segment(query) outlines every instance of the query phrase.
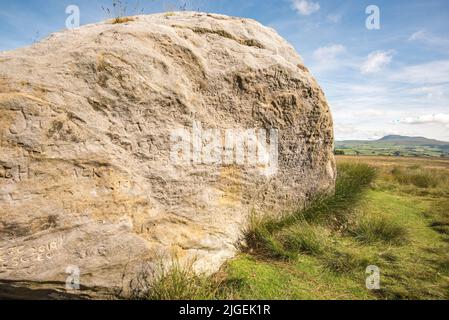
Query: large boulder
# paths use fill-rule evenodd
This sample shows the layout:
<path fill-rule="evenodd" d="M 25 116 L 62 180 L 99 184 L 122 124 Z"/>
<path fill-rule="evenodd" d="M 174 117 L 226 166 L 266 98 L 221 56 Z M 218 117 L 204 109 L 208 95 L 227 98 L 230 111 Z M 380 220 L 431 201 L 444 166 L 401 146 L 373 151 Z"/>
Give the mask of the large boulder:
<path fill-rule="evenodd" d="M 332 190 L 335 182 L 332 118 L 322 91 L 293 48 L 274 31 L 252 20 L 212 14 L 186 12 L 133 17 L 129 19 L 94 24 L 53 34 L 46 39 L 27 48 L 0 53 L 0 280 L 12 293 L 14 286 L 29 294 L 38 288 L 64 289 L 67 277 L 79 270 L 82 293 L 97 287 L 111 288 L 122 285 L 122 274 L 131 279 L 143 261 L 158 263 L 176 258 L 182 261 L 193 260 L 196 271 L 215 272 L 225 260 L 233 257 L 250 214 L 281 214 L 298 207 L 315 194 Z"/>

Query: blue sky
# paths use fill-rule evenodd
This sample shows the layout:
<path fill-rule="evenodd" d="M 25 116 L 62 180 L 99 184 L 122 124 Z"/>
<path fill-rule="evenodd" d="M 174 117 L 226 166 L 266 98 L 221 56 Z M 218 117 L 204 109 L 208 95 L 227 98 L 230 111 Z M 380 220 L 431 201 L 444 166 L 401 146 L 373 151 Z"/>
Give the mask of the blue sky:
<path fill-rule="evenodd" d="M 140 0 L 139 8 L 146 13 L 172 11 L 186 3 L 186 9 L 205 11 L 252 18 L 274 28 L 295 47 L 326 93 L 334 116 L 336 139 L 373 139 L 389 134 L 417 135 L 449 141 L 449 1 L 445 0 L 284 0 L 196 0 L 184 1 Z M 67 16 L 64 11 L 68 5 L 78 5 L 81 13 L 81 24 L 91 23 L 108 18 L 100 6 L 110 4 L 110 0 L 22 0 L 12 1 L 0 0 L 0 50 L 8 50 L 28 45 L 53 32 L 64 29 Z M 368 16 L 365 11 L 368 5 L 376 5 L 380 10 L 380 30 L 368 30 L 364 24 Z M 137 1 L 129 0 L 131 8 Z"/>

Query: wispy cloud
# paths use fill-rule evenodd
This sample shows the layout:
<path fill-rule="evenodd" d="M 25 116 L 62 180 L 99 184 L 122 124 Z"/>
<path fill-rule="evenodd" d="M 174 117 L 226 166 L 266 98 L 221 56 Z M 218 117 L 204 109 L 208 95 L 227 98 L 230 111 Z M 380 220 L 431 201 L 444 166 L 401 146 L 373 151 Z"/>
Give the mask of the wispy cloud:
<path fill-rule="evenodd" d="M 408 40 L 411 41 L 418 41 L 433 46 L 445 48 L 449 48 L 449 38 L 446 38 L 435 35 L 423 29 L 421 29 L 410 36 Z"/>
<path fill-rule="evenodd" d="M 309 0 L 291 0 L 292 2 L 293 7 L 299 14 L 307 16 L 312 14 L 320 10 L 320 6 L 318 2 L 314 2 Z"/>
<path fill-rule="evenodd" d="M 405 118 L 400 121 L 402 123 L 415 125 L 420 124 L 440 124 L 445 125 L 449 130 L 449 114 L 445 113 L 440 113 L 436 114 L 429 114 L 417 117 L 409 117 Z"/>
<path fill-rule="evenodd" d="M 319 62 L 324 62 L 329 60 L 333 60 L 339 55 L 346 52 L 346 48 L 344 45 L 340 44 L 334 44 L 329 46 L 321 47 L 315 50 L 313 54 L 314 59 L 321 61 Z"/>
<path fill-rule="evenodd" d="M 419 30 L 411 35 L 408 40 L 411 41 L 422 40 L 426 40 L 428 37 L 427 32 L 423 30 Z"/>
<path fill-rule="evenodd" d="M 429 99 L 442 99 L 449 98 L 449 84 L 435 85 L 424 85 L 425 86 L 421 86 L 415 87 L 409 90 L 409 94 L 420 95 L 420 96 L 424 95 Z"/>
<path fill-rule="evenodd" d="M 396 73 L 391 76 L 391 80 L 401 81 L 407 83 L 424 85 L 428 84 L 432 84 L 449 83 L 449 60 L 439 60 L 426 63 L 415 65 L 407 66 L 403 68 Z"/>
<path fill-rule="evenodd" d="M 354 112 L 355 117 L 356 116 L 367 117 L 379 117 L 387 115 L 387 111 L 380 109 L 375 109 L 369 108 L 371 109 L 366 109 L 359 111 Z"/>
<path fill-rule="evenodd" d="M 314 74 L 325 74 L 331 71 L 336 71 L 345 68 L 351 68 L 353 63 L 350 58 L 347 49 L 345 45 L 339 44 L 330 44 L 330 45 L 317 48 L 313 51 L 312 56 L 310 67 Z"/>
<path fill-rule="evenodd" d="M 360 70 L 364 74 L 376 73 L 380 71 L 385 67 L 390 64 L 393 58 L 393 53 L 390 49 L 390 51 L 377 51 L 370 53 L 366 59 L 361 66 Z"/>

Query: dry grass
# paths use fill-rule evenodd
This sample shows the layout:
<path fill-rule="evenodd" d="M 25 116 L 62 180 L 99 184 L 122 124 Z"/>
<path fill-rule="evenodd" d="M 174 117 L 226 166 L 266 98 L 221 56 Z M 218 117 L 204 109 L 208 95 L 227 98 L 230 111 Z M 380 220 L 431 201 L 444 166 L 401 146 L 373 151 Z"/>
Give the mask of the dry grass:
<path fill-rule="evenodd" d="M 422 168 L 418 166 L 411 166 L 407 168 L 394 167 L 391 172 L 391 173 L 395 180 L 401 184 L 406 185 L 413 185 L 420 188 L 435 188 L 448 183 L 449 179 L 448 175 L 442 174 L 436 169 Z"/>
<path fill-rule="evenodd" d="M 367 164 L 376 168 L 385 168 L 398 166 L 403 168 L 410 167 L 429 169 L 445 169 L 449 171 L 449 158 L 429 158 L 407 157 L 395 157 L 373 156 L 336 156 L 337 160 L 341 162 L 362 162 Z"/>
<path fill-rule="evenodd" d="M 118 17 L 113 19 L 108 23 L 115 24 L 121 24 L 129 22 L 135 21 L 135 17 Z"/>

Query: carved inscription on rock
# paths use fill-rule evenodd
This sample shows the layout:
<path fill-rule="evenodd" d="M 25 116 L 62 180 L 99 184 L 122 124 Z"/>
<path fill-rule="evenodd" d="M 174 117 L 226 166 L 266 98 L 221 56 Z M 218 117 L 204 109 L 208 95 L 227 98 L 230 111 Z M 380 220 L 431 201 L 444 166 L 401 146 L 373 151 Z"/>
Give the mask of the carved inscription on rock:
<path fill-rule="evenodd" d="M 0 249 L 0 269 L 19 269 L 27 266 L 45 263 L 51 261 L 63 245 L 62 239 L 59 239 L 34 245 L 26 244 L 18 245 Z"/>

